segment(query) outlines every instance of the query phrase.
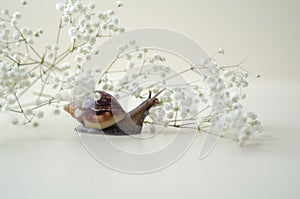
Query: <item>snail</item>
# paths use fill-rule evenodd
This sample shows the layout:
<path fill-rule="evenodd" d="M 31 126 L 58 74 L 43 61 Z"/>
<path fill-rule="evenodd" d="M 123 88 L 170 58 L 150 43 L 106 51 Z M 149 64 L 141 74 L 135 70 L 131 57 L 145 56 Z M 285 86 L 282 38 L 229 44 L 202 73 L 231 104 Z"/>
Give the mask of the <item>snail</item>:
<path fill-rule="evenodd" d="M 148 114 L 151 107 L 161 104 L 157 98 L 160 93 L 164 91 L 164 90 L 159 91 L 155 96 L 151 97 L 151 91 L 149 91 L 149 95 L 147 99 L 134 109 L 127 113 L 123 109 L 120 104 L 113 96 L 108 93 L 104 91 L 98 90 L 94 92 L 99 96 L 95 99 L 91 98 L 87 98 L 83 103 L 81 101 L 80 103 L 72 102 L 64 106 L 64 110 L 68 112 L 74 118 L 81 123 L 75 130 L 80 132 L 84 132 L 97 134 L 118 135 L 125 135 L 140 134 L 142 130 L 144 120 Z M 80 110 L 80 114 L 75 114 L 76 110 Z"/>

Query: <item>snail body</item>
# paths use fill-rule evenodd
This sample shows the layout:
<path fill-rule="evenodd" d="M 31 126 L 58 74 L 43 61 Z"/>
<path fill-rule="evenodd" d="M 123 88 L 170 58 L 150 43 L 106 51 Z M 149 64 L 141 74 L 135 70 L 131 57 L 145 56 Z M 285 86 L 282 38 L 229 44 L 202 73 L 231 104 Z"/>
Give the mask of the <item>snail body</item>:
<path fill-rule="evenodd" d="M 159 100 L 156 98 L 163 90 L 157 93 L 155 96 L 151 97 L 151 93 L 149 90 L 149 95 L 147 99 L 134 109 L 127 113 L 123 109 L 120 104 L 113 96 L 106 92 L 98 90 L 94 92 L 100 97 L 96 99 L 89 98 L 82 102 L 72 102 L 65 106 L 64 110 L 71 114 L 77 121 L 82 124 L 75 128 L 78 132 L 97 133 L 103 133 L 109 135 L 125 135 L 140 134 L 142 130 L 144 120 L 148 114 L 150 109 L 154 106 L 159 104 Z M 81 114 L 75 114 L 78 109 L 80 110 Z"/>

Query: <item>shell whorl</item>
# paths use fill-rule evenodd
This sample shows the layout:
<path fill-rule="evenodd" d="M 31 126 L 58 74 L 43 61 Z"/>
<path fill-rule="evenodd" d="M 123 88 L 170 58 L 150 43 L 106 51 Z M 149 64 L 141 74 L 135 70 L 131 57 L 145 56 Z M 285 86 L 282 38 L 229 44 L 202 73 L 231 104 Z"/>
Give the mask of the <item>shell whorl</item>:
<path fill-rule="evenodd" d="M 82 102 L 73 102 L 65 106 L 64 109 L 72 115 L 76 119 L 85 126 L 89 128 L 104 129 L 113 125 L 124 119 L 126 115 L 126 113 L 121 106 L 117 100 L 110 94 L 103 91 L 94 91 L 100 94 L 100 99 L 95 99 L 89 98 Z M 78 108 L 82 112 L 80 113 L 78 117 L 75 113 Z"/>

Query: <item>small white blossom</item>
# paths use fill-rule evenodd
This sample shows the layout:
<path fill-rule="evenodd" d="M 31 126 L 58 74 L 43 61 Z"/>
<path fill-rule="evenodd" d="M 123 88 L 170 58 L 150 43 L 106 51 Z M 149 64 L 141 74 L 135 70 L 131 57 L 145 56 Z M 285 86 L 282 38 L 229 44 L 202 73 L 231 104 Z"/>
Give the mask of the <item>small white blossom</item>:
<path fill-rule="evenodd" d="M 28 4 L 28 1 L 26 0 L 22 0 L 21 3 L 23 6 L 24 6 Z"/>
<path fill-rule="evenodd" d="M 17 20 L 20 19 L 21 19 L 22 16 L 20 12 L 16 12 L 13 14 L 13 18 Z"/>
<path fill-rule="evenodd" d="M 90 2 L 88 6 L 89 6 L 90 9 L 95 9 L 96 6 L 94 2 Z"/>
<path fill-rule="evenodd" d="M 219 48 L 218 51 L 219 54 L 224 54 L 225 52 L 226 51 L 222 48 Z"/>
<path fill-rule="evenodd" d="M 167 117 L 168 119 L 172 119 L 174 116 L 174 112 L 168 112 Z"/>
<path fill-rule="evenodd" d="M 2 9 L 2 15 L 9 15 L 9 13 L 8 9 L 4 9 L 3 11 Z"/>
<path fill-rule="evenodd" d="M 66 7 L 66 5 L 60 2 L 56 3 L 56 9 L 60 11 L 63 11 Z"/>
<path fill-rule="evenodd" d="M 118 0 L 116 1 L 117 7 L 122 7 L 124 4 L 121 0 Z"/>
<path fill-rule="evenodd" d="M 69 23 L 70 21 L 70 16 L 68 15 L 63 15 L 62 17 L 62 21 L 65 23 Z"/>
<path fill-rule="evenodd" d="M 248 114 L 247 112 L 247 117 L 248 117 L 253 120 L 254 120 L 258 117 L 257 116 L 255 113 L 251 112 L 249 112 Z"/>

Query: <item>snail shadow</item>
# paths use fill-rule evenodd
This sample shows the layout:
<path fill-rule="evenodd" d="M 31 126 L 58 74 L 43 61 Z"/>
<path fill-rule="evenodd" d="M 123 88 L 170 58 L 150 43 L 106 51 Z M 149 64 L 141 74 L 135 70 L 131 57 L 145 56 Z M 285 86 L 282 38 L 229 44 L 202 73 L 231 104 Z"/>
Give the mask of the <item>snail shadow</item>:
<path fill-rule="evenodd" d="M 79 125 L 75 127 L 74 131 L 78 133 L 82 133 L 88 135 L 100 135 L 105 136 L 103 135 L 108 136 L 119 136 L 117 137 L 122 136 L 120 137 L 125 136 L 136 135 L 136 133 L 107 133 L 101 129 L 97 129 L 85 127 L 84 125 L 80 124 Z"/>

